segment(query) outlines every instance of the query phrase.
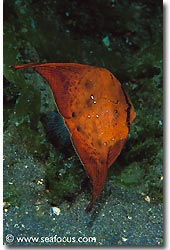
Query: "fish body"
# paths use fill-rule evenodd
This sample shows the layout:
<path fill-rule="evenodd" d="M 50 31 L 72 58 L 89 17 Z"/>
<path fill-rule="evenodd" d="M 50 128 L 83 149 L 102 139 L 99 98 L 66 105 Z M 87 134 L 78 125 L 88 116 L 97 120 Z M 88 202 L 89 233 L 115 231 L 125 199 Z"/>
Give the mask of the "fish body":
<path fill-rule="evenodd" d="M 87 173 L 90 178 L 92 186 L 92 198 L 86 209 L 87 211 L 91 210 L 96 199 L 99 195 L 104 185 L 107 175 L 107 170 L 113 163 L 119 155 L 126 141 L 132 123 L 136 115 L 135 111 L 129 98 L 120 83 L 111 72 L 104 68 L 87 65 L 72 63 L 48 63 L 44 64 L 29 64 L 14 66 L 13 69 L 24 69 L 30 67 L 40 74 L 49 84 L 52 90 L 53 95 L 59 112 L 62 116 L 67 127 L 74 147 L 81 161 L 85 168 Z"/>

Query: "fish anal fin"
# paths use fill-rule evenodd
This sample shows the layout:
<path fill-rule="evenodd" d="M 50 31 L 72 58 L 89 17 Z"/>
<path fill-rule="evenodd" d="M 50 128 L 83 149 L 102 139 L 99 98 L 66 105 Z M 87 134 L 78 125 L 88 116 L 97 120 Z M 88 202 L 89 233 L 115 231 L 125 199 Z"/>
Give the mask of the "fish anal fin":
<path fill-rule="evenodd" d="M 106 158 L 103 156 L 98 154 L 95 150 L 95 149 L 86 144 L 86 143 L 79 134 L 78 134 L 76 130 L 72 135 L 72 138 L 73 144 L 77 153 L 81 160 L 90 179 L 92 186 L 92 198 L 89 204 L 86 209 L 86 211 L 90 211 L 92 208 L 95 201 L 100 194 L 104 185 L 107 175 L 107 165 Z"/>

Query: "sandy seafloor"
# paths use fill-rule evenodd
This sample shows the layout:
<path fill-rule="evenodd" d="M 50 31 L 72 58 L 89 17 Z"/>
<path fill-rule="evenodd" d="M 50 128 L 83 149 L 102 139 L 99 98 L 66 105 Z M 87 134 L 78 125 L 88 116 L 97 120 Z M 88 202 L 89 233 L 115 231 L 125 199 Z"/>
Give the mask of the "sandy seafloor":
<path fill-rule="evenodd" d="M 147 201 L 134 191 L 128 191 L 121 188 L 115 187 L 104 201 L 100 202 L 96 202 L 93 209 L 90 213 L 86 213 L 84 209 L 88 203 L 89 197 L 83 193 L 79 195 L 73 203 L 64 202 L 59 204 L 60 214 L 58 215 L 54 213 L 51 206 L 47 201 L 45 194 L 45 187 L 43 182 L 44 176 L 44 169 L 42 163 L 32 156 L 28 154 L 26 150 L 22 144 L 22 140 L 17 133 L 17 129 L 13 126 L 9 126 L 4 135 L 4 181 L 8 183 L 12 188 L 16 188 L 21 191 L 17 193 L 18 197 L 11 202 L 4 203 L 4 244 L 11 245 L 32 245 L 36 246 L 41 245 L 62 245 L 111 246 L 163 246 L 163 205 Z M 12 242 L 8 243 L 5 237 L 9 234 L 13 234 Z M 28 237 L 39 237 L 36 243 Z M 22 242 L 18 242 L 17 237 L 26 237 Z M 25 242 L 29 239 L 32 242 Z M 86 242 L 79 242 L 79 240 L 84 241 Z"/>

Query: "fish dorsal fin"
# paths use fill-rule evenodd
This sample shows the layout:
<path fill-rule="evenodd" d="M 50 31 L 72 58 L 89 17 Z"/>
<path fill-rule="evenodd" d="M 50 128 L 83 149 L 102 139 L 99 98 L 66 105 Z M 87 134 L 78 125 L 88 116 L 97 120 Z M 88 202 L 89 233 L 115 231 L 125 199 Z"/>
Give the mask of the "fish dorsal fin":
<path fill-rule="evenodd" d="M 71 117 L 72 113 L 70 108 L 70 104 L 76 97 L 76 92 L 77 84 L 78 86 L 80 80 L 87 71 L 88 71 L 90 67 L 91 66 L 72 63 L 50 63 L 40 64 L 33 63 L 29 64 L 26 64 L 13 67 L 15 69 L 23 69 L 31 67 L 32 68 L 40 74 L 49 84 L 52 90 L 53 95 L 59 111 L 63 117 L 67 117 L 67 118 Z"/>

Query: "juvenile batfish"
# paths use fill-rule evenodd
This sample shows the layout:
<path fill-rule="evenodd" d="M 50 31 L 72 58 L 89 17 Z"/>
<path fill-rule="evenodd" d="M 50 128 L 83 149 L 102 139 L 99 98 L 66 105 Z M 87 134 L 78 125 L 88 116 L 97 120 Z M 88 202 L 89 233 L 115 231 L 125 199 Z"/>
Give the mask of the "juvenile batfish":
<path fill-rule="evenodd" d="M 104 68 L 97 67 L 73 63 L 52 63 L 38 64 L 29 64 L 14 66 L 13 69 L 24 69 L 30 67 L 40 74 L 49 84 L 52 90 L 58 110 L 63 117 L 69 132 L 74 147 L 81 161 L 85 168 L 87 173 L 90 178 L 92 186 L 92 198 L 86 209 L 87 211 L 91 210 L 94 202 L 99 195 L 105 182 L 107 174 L 107 170 L 113 163 L 119 155 L 126 141 L 130 128 L 132 122 L 136 115 L 131 102 L 120 83 L 111 72 Z"/>

